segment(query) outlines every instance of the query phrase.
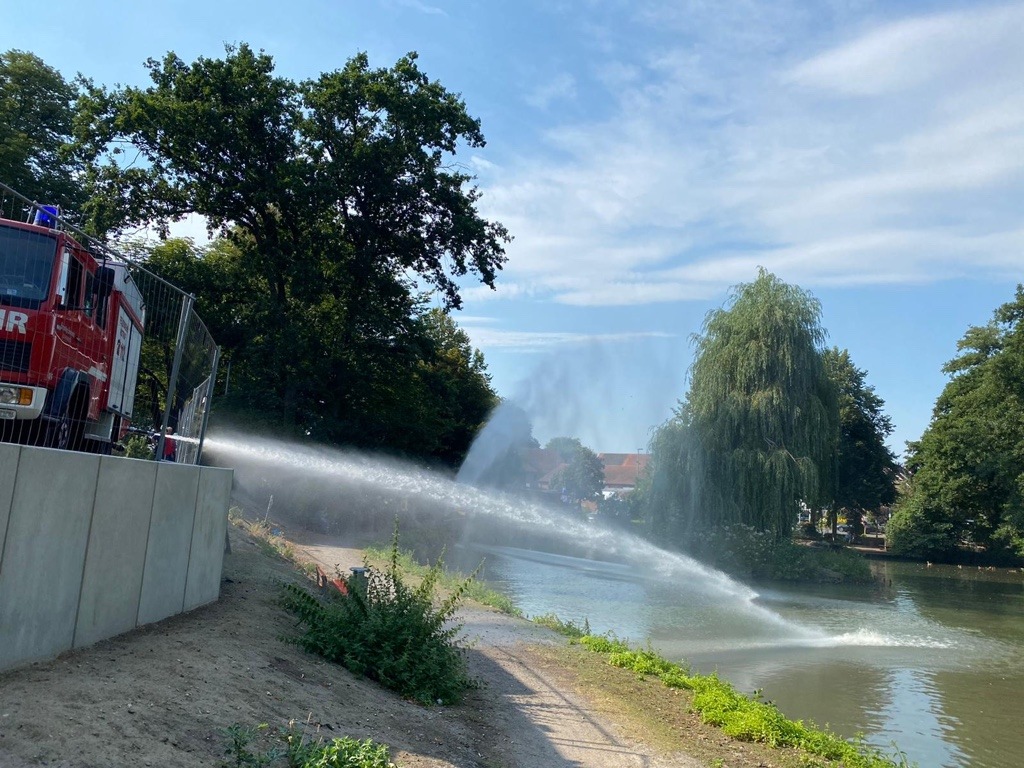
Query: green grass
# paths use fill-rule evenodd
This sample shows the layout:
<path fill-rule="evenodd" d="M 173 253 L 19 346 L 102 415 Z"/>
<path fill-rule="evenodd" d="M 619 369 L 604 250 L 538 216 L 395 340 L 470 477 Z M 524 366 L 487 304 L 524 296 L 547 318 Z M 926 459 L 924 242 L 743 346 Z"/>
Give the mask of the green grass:
<path fill-rule="evenodd" d="M 263 553 L 269 556 L 286 560 L 292 562 L 296 562 L 296 554 L 290 543 L 280 536 L 274 533 L 271 524 L 266 520 L 251 520 L 244 517 L 241 508 L 233 507 L 229 509 L 228 518 L 229 522 L 249 534 Z M 307 573 L 316 567 L 301 564 L 300 568 Z"/>
<path fill-rule="evenodd" d="M 788 719 L 772 703 L 761 700 L 759 695 L 746 696 L 716 675 L 695 675 L 685 666 L 668 661 L 650 649 L 638 650 L 613 637 L 586 635 L 571 640 L 590 651 L 604 655 L 609 665 L 636 672 L 642 678 L 656 678 L 669 688 L 692 691 L 691 709 L 707 723 L 720 727 L 724 733 L 739 740 L 760 742 L 775 748 L 793 747 L 812 755 L 839 762 L 846 768 L 881 768 L 906 767 L 906 760 L 898 748 L 892 759 L 858 742 L 852 743 L 829 731 L 804 722 Z"/>
<path fill-rule="evenodd" d="M 578 624 L 572 621 L 563 621 L 554 614 L 545 614 L 539 616 L 533 617 L 531 621 L 541 626 L 551 629 L 564 636 L 574 639 L 578 639 L 590 634 L 590 628 L 588 620 L 584 619 L 582 624 Z"/>

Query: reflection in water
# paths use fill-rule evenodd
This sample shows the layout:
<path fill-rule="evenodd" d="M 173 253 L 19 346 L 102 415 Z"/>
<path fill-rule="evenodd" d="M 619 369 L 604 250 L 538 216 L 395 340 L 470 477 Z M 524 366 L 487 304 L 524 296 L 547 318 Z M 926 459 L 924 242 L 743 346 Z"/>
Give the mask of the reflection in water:
<path fill-rule="evenodd" d="M 1016 768 L 1024 751 L 1024 737 L 1019 730 L 1019 702 L 1024 683 L 1024 575 L 961 572 L 906 563 L 878 563 L 880 585 L 763 589 L 757 601 L 788 621 L 784 627 L 757 621 L 691 589 L 686 581 L 659 579 L 589 561 L 558 560 L 545 554 L 489 548 L 485 576 L 510 593 L 528 616 L 552 612 L 564 619 L 588 619 L 595 632 L 610 631 L 639 643 L 650 642 L 667 657 L 689 661 L 697 672 L 716 671 L 745 693 L 760 689 L 788 715 L 826 725 L 848 738 L 862 732 L 869 743 L 890 754 L 893 741 L 919 766 Z M 793 626 L 811 627 L 811 631 L 793 633 Z M 479 551 L 467 558 L 478 562 Z"/>
<path fill-rule="evenodd" d="M 887 690 L 878 713 L 880 724 L 875 730 L 891 736 L 904 752 L 913 755 L 928 754 L 928 764 L 938 766 L 953 766 L 968 765 L 965 755 L 956 743 L 956 735 L 959 723 L 956 718 L 944 714 L 942 710 L 942 691 L 935 683 L 934 676 L 916 669 L 907 668 L 890 670 Z"/>

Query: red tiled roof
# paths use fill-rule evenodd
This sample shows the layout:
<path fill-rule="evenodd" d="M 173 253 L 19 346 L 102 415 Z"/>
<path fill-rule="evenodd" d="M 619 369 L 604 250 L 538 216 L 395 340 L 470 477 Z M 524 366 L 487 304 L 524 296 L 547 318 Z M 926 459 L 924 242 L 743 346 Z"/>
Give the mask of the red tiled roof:
<path fill-rule="evenodd" d="M 634 487 L 638 479 L 645 471 L 650 459 L 650 455 L 642 453 L 599 453 L 598 457 L 604 465 L 604 480 L 606 488 L 625 487 Z"/>

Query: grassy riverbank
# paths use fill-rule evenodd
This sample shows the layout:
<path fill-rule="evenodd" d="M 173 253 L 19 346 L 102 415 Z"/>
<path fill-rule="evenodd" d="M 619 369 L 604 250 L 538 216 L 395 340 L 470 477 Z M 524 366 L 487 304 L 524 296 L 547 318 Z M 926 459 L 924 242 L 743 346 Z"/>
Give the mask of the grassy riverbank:
<path fill-rule="evenodd" d="M 850 768 L 889 768 L 906 764 L 898 751 L 889 757 L 802 722 L 790 720 L 768 702 L 739 693 L 729 683 L 714 676 L 691 675 L 687 668 L 664 659 L 651 651 L 634 649 L 612 638 L 590 636 L 588 626 L 578 626 L 551 617 L 535 617 L 534 622 L 567 636 L 573 644 L 535 647 L 530 652 L 546 660 L 563 680 L 605 712 L 613 712 L 618 723 L 626 723 L 632 737 L 661 752 L 690 754 L 710 765 L 746 766 L 771 765 L 781 768 L 840 765 Z M 488 588 L 483 582 L 472 581 L 468 599 L 517 617 L 519 612 L 508 597 Z M 417 563 L 409 552 L 399 553 L 398 570 L 414 585 L 432 570 Z M 436 582 L 442 591 L 465 585 L 465 575 L 445 570 Z M 385 567 L 393 555 L 388 549 L 365 549 L 365 561 L 376 567 Z M 295 553 L 277 543 L 266 550 L 292 558 Z M 248 532 L 268 534 L 250 527 Z"/>

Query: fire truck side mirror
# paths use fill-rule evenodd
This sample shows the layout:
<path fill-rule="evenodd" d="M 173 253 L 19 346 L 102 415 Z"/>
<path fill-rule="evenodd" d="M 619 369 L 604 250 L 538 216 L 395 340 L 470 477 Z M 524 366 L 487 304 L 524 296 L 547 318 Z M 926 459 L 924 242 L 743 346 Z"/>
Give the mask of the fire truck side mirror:
<path fill-rule="evenodd" d="M 112 291 L 114 285 L 115 275 L 114 270 L 110 267 L 102 266 L 97 269 L 95 277 L 95 290 L 97 298 L 101 300 L 109 297 Z"/>

